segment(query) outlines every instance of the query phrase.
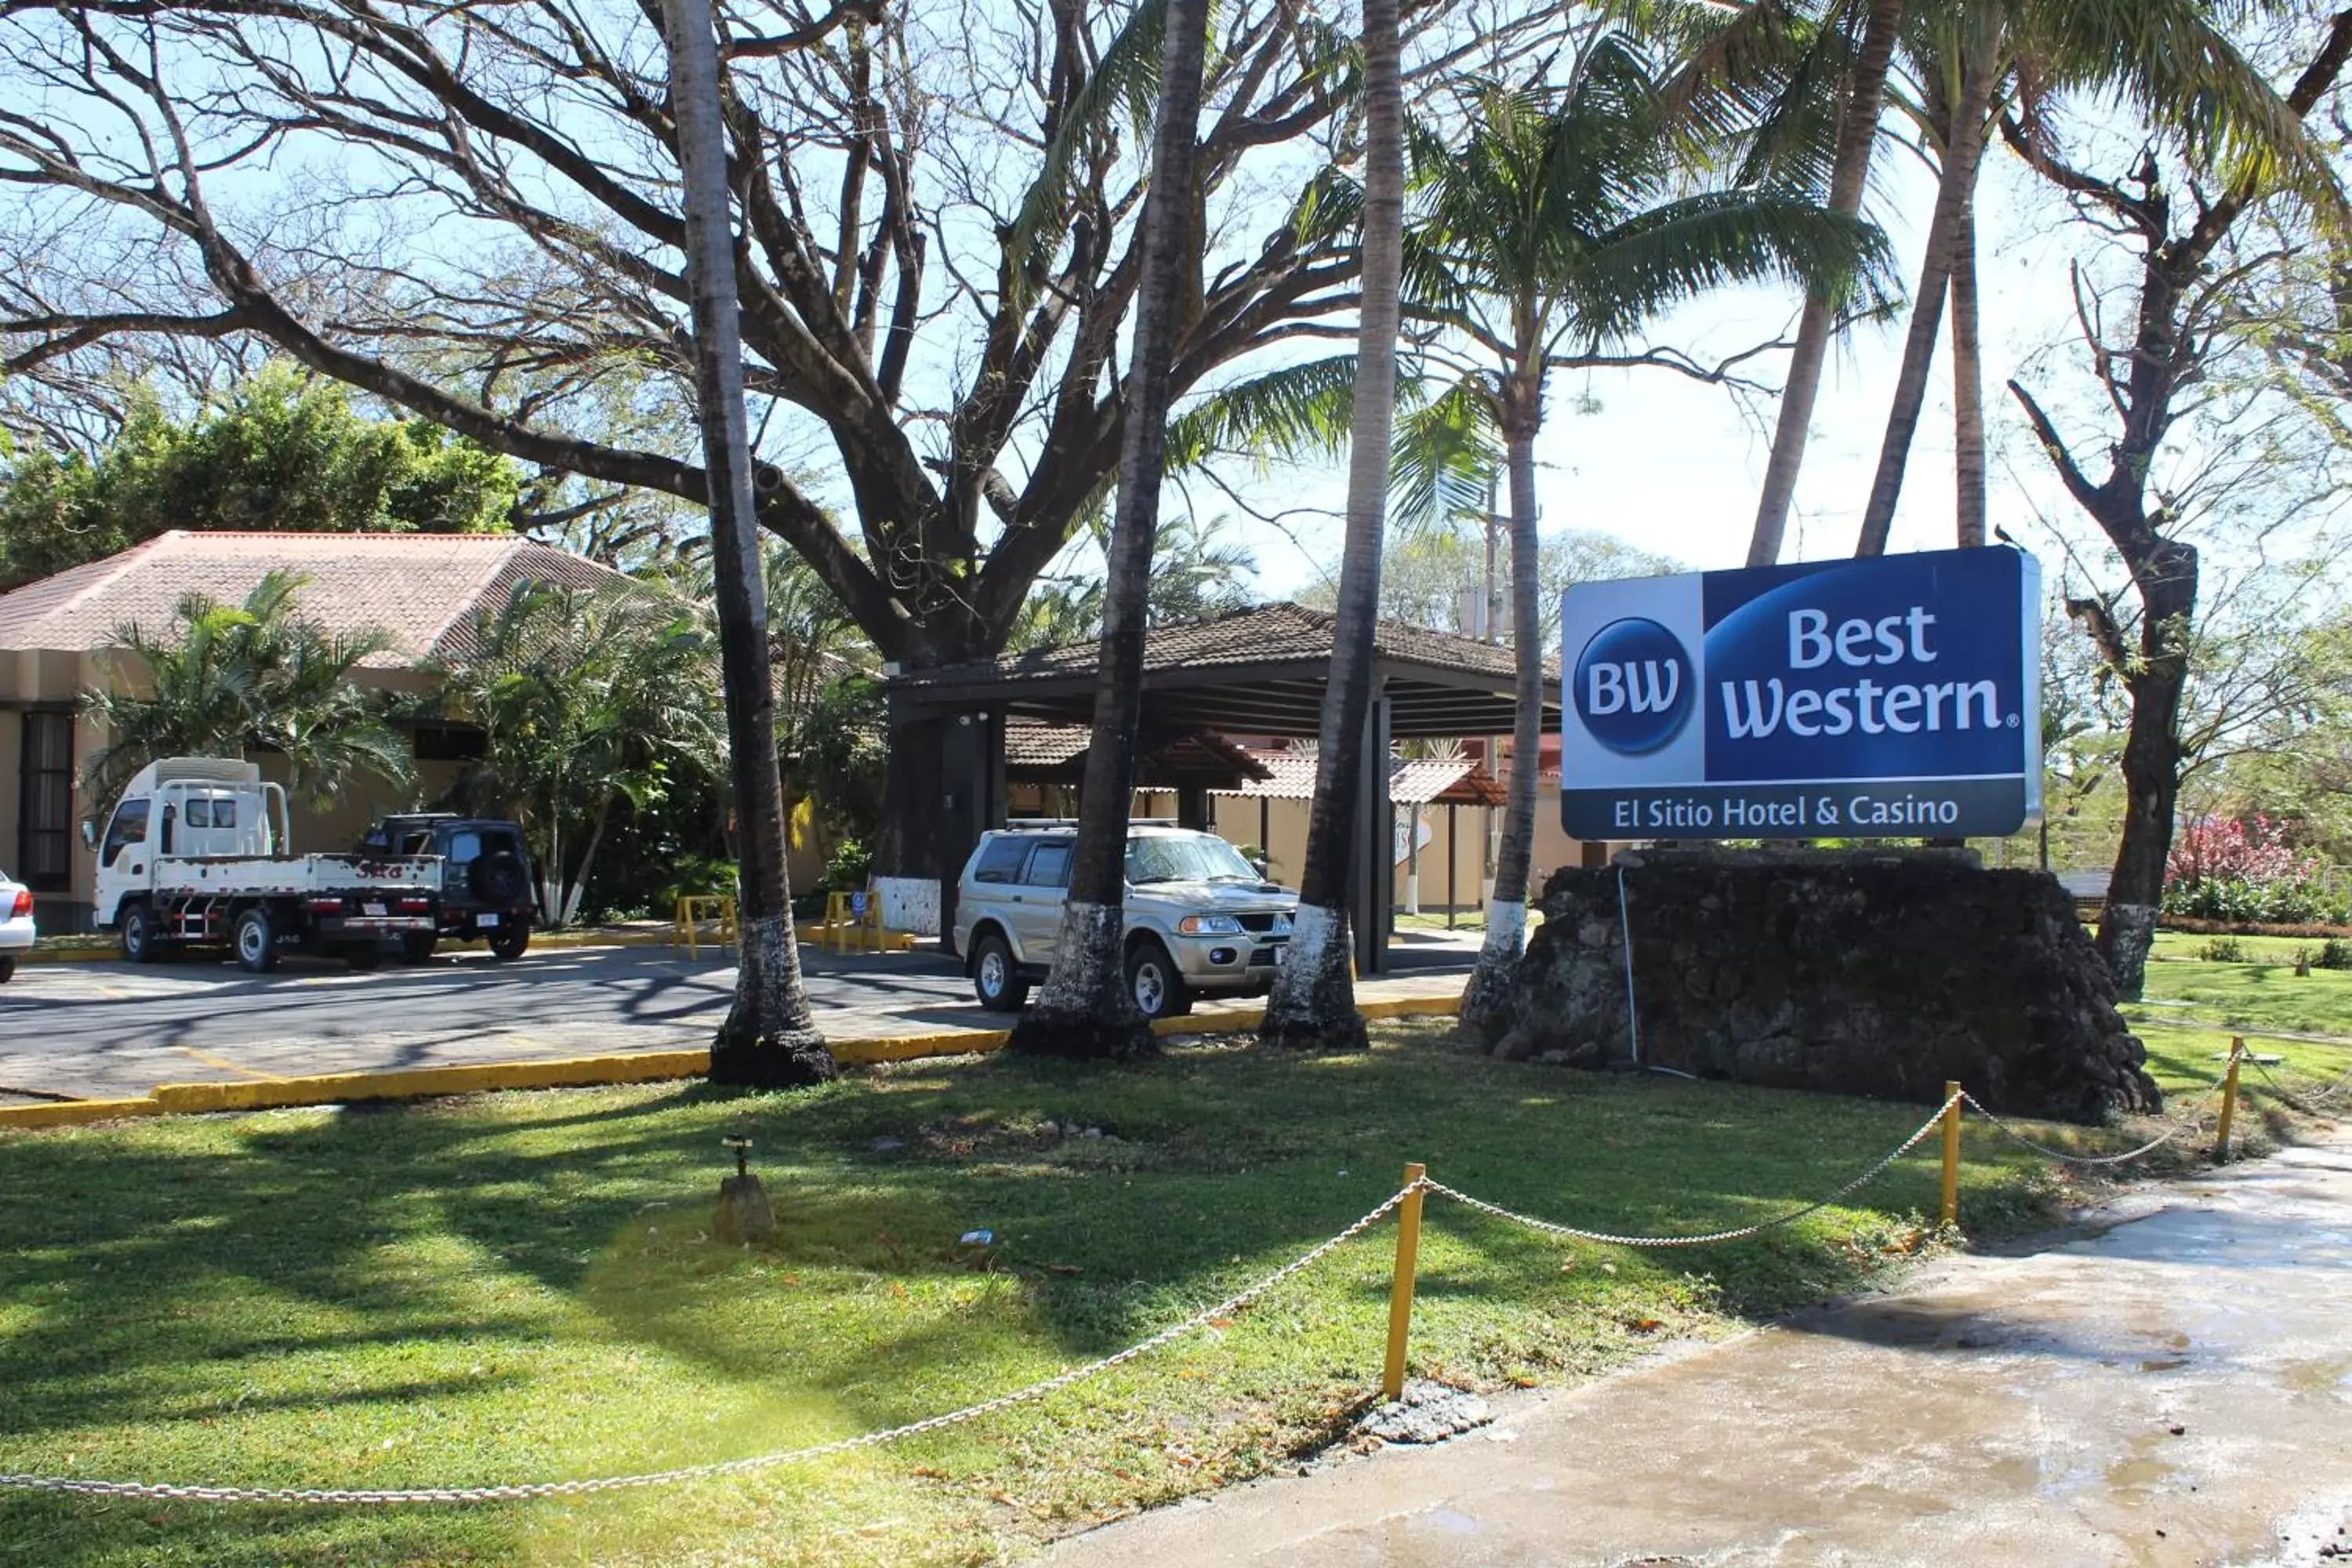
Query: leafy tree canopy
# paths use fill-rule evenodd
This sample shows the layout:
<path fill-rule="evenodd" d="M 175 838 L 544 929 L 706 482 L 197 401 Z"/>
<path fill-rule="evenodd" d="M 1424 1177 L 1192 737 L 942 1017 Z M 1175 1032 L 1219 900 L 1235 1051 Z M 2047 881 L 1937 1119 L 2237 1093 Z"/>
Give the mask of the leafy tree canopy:
<path fill-rule="evenodd" d="M 116 440 L 96 458 L 30 450 L 10 466 L 0 484 L 0 591 L 107 556 L 174 529 L 310 531 L 484 532 L 506 528 L 520 492 L 520 473 L 512 462 L 422 419 L 375 421 L 356 411 L 346 389 L 279 366 L 268 367 L 191 418 L 175 418 L 152 389 L 135 396 Z"/>

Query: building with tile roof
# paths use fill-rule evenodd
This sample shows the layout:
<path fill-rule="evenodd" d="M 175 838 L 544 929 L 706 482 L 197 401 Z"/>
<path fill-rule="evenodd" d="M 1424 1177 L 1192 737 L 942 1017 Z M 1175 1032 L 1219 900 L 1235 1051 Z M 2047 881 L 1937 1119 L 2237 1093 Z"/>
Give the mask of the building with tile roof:
<path fill-rule="evenodd" d="M 363 665 L 369 683 L 389 689 L 425 689 L 432 662 L 466 654 L 483 614 L 502 607 L 520 583 L 587 589 L 627 579 L 574 554 L 510 534 L 390 534 L 170 531 L 123 552 L 0 595 L 0 865 L 35 889 L 44 930 L 79 929 L 88 920 L 95 865 L 77 835 L 78 821 L 94 807 L 80 790 L 80 768 L 105 741 L 94 721 L 78 711 L 81 695 L 114 677 L 110 650 L 127 626 L 167 636 L 181 601 L 194 594 L 227 605 L 241 602 L 273 571 L 300 577 L 299 613 L 336 632 L 381 631 L 393 646 Z M 374 812 L 412 803 L 362 785 L 329 814 L 297 814 L 296 849 L 341 848 L 356 839 Z M 419 787 L 429 798 L 455 782 L 457 754 L 420 733 Z"/>

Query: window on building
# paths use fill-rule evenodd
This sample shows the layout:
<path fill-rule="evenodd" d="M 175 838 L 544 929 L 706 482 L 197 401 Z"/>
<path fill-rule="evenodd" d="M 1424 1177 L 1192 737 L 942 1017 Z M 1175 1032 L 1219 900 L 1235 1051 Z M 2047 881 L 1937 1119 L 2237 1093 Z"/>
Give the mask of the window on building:
<path fill-rule="evenodd" d="M 68 711 L 29 711 L 23 716 L 23 744 L 20 770 L 18 875 L 27 887 L 37 891 L 63 892 L 70 887 L 71 820 L 73 806 L 73 714 Z"/>

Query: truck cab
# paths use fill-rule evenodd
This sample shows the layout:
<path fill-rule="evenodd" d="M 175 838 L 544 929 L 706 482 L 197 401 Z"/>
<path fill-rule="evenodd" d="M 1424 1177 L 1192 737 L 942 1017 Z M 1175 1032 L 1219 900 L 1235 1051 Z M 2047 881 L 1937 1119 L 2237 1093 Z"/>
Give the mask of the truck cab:
<path fill-rule="evenodd" d="M 100 835 L 94 822 L 84 823 L 84 838 L 97 850 L 96 903 L 100 925 L 119 931 L 126 959 L 150 963 L 176 947 L 226 943 L 244 968 L 257 973 L 274 968 L 283 950 L 338 954 L 368 967 L 414 936 L 436 930 L 441 862 L 431 856 L 293 856 L 289 800 L 281 785 L 262 781 L 257 764 L 240 760 L 178 757 L 152 763 L 131 779 Z"/>

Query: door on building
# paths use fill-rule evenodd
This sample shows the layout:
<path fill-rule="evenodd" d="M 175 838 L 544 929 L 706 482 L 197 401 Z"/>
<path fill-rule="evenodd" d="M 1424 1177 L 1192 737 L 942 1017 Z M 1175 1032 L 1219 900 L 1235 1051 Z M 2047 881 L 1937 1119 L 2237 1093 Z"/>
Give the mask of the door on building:
<path fill-rule="evenodd" d="M 34 710 L 24 713 L 20 773 L 19 828 L 16 876 L 35 892 L 65 892 L 70 889 L 73 792 L 73 713 L 68 710 Z"/>

